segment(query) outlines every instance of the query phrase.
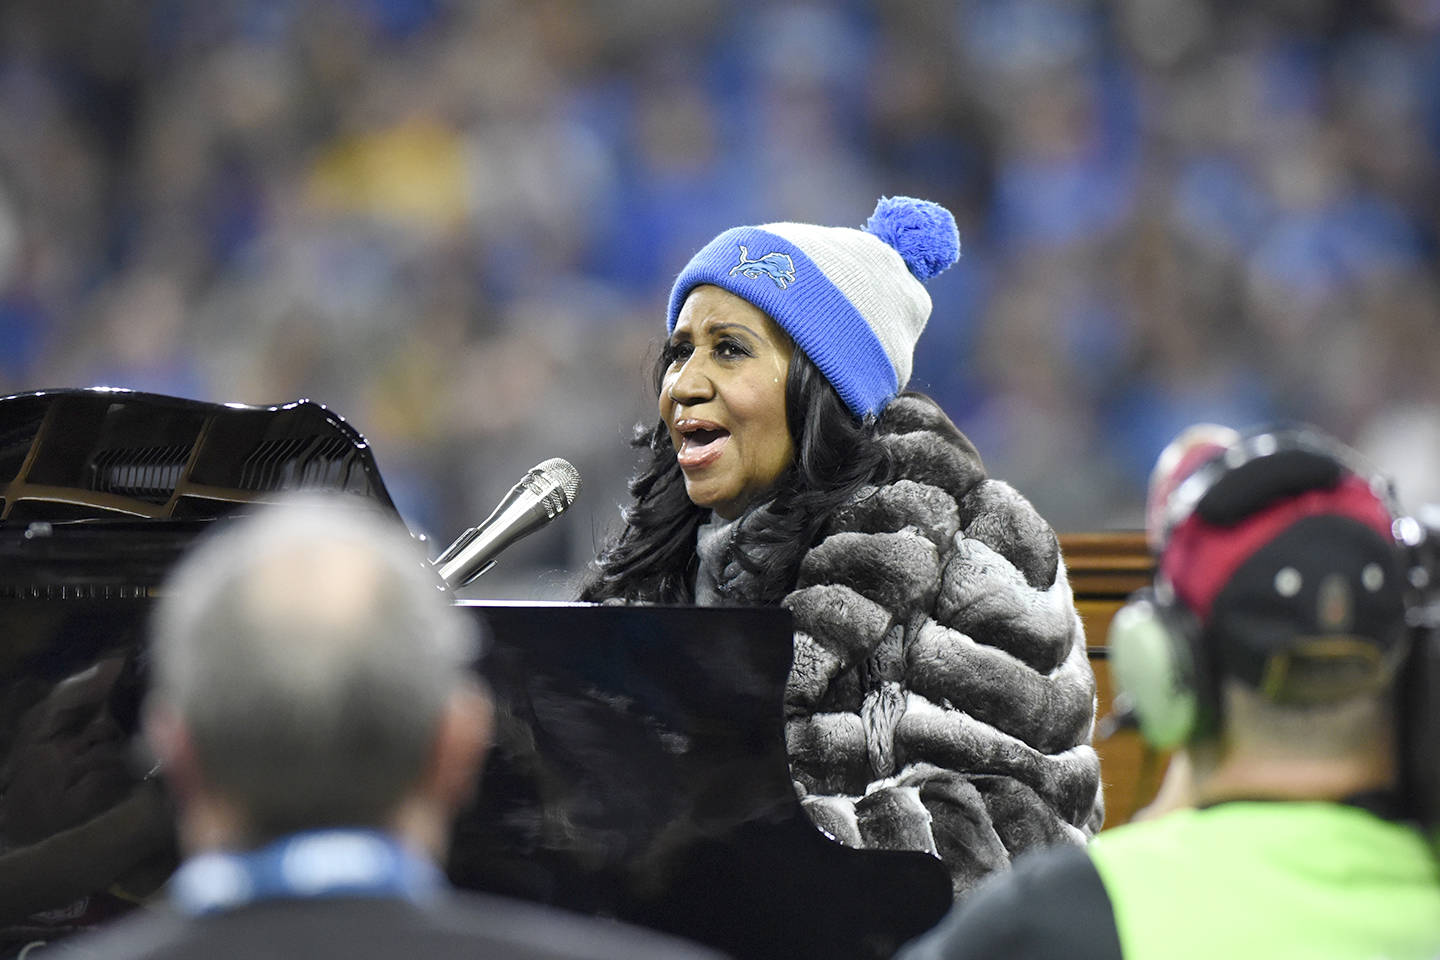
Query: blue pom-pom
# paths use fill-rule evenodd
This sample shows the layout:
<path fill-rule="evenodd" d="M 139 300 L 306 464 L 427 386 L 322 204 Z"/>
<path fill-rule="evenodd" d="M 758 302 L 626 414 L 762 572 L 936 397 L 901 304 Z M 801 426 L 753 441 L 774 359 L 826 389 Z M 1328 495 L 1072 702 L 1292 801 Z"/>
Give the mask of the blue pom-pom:
<path fill-rule="evenodd" d="M 960 241 L 955 220 L 948 210 L 936 203 L 909 197 L 881 197 L 864 228 L 898 251 L 912 273 L 923 282 L 939 274 L 957 261 L 960 254 Z"/>

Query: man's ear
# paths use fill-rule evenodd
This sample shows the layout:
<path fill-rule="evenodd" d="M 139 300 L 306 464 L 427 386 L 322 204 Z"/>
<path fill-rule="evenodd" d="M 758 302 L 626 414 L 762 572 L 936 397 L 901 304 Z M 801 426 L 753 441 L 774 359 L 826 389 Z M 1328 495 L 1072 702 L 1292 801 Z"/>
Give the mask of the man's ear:
<path fill-rule="evenodd" d="M 204 788 L 204 778 L 189 730 L 180 716 L 169 705 L 150 698 L 144 703 L 142 723 L 145 738 L 158 763 L 168 788 L 176 799 L 183 804 L 196 797 Z"/>
<path fill-rule="evenodd" d="M 449 810 L 456 811 L 470 800 L 478 784 L 478 774 L 484 757 L 492 742 L 493 722 L 493 708 L 490 698 L 480 683 L 468 680 L 456 688 L 439 722 L 426 778 L 434 795 Z"/>

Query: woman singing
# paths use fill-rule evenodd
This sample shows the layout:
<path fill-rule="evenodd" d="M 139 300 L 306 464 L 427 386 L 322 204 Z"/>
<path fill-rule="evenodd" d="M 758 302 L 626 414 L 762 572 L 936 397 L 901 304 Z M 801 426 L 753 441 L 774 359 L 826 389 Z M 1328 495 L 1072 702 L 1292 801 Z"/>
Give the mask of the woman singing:
<path fill-rule="evenodd" d="M 904 389 L 931 303 L 922 282 L 956 262 L 960 246 L 954 220 L 946 209 L 920 199 L 883 198 L 863 230 L 787 223 L 733 228 L 713 239 L 680 273 L 669 300 L 667 341 L 656 370 L 659 422 L 636 441 L 646 450 L 621 533 L 602 550 L 581 594 L 586 601 L 784 605 L 795 618 L 794 657 L 786 694 L 786 735 L 792 774 L 806 810 L 817 825 L 850 846 L 929 851 L 945 861 L 958 896 L 1031 845 L 1084 842 L 1102 822 L 1097 756 L 1090 744 L 1096 690 L 1055 533 L 1012 487 L 987 477 L 977 451 L 930 398 Z"/>

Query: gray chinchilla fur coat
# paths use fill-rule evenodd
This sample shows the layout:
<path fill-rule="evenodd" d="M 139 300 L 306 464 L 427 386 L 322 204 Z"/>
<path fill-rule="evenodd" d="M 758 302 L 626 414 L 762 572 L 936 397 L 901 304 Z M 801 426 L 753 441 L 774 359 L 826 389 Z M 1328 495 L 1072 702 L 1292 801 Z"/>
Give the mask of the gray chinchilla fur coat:
<path fill-rule="evenodd" d="M 1099 828 L 1103 814 L 1097 754 L 1091 746 L 1096 686 L 1055 533 L 1024 498 L 1004 482 L 988 479 L 976 450 L 931 400 L 906 394 L 890 403 L 879 421 L 880 438 L 894 456 L 895 480 L 866 490 L 828 524 L 822 540 L 804 556 L 796 586 L 783 601 L 796 620 L 794 660 L 787 688 L 786 734 L 793 778 L 811 820 L 842 842 L 853 847 L 922 850 L 938 855 L 950 870 L 957 898 L 1032 845 L 1083 842 Z M 744 602 L 749 572 L 702 542 L 702 564 L 724 584 L 725 602 Z"/>

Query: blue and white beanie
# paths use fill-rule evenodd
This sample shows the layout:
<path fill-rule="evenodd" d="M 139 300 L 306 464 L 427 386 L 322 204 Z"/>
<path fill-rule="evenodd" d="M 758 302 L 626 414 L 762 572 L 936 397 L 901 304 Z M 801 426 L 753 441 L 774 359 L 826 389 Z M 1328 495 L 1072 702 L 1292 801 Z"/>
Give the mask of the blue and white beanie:
<path fill-rule="evenodd" d="M 861 418 L 878 414 L 910 380 L 914 347 L 931 313 L 931 300 L 922 282 L 940 273 L 959 259 L 960 241 L 953 215 L 939 204 L 907 197 L 881 198 L 862 230 L 787 222 L 733 228 L 720 234 L 696 254 L 678 276 L 669 299 L 667 330 L 672 332 L 685 299 L 694 287 L 712 283 L 746 300 L 774 318 L 832 384 L 851 411 Z"/>

